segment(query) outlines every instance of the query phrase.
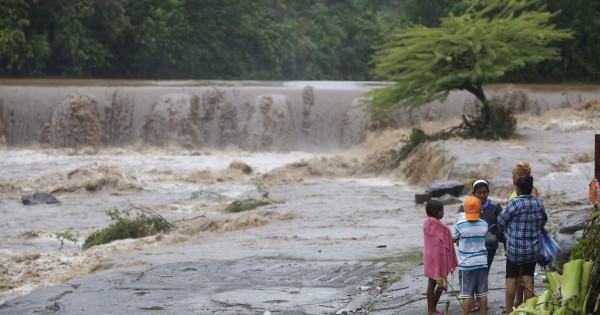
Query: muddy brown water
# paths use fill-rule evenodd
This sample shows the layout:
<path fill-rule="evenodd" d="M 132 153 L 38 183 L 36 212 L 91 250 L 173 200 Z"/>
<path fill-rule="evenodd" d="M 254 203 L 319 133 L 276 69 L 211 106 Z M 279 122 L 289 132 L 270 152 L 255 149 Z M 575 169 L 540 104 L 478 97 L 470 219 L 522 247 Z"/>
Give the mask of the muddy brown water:
<path fill-rule="evenodd" d="M 367 261 L 394 270 L 399 275 L 411 269 L 420 258 L 423 208 L 414 204 L 414 194 L 421 191 L 430 179 L 456 179 L 468 182 L 478 176 L 492 181 L 492 197 L 503 202 L 510 187 L 510 169 L 515 160 L 530 160 L 536 181 L 554 224 L 570 215 L 569 206 L 585 205 L 587 183 L 593 171 L 593 137 L 600 125 L 594 108 L 578 110 L 576 106 L 600 95 L 596 86 L 563 87 L 498 85 L 490 87 L 490 94 L 506 100 L 521 111 L 516 138 L 492 143 L 472 140 L 450 140 L 428 144 L 396 170 L 360 173 L 371 153 L 399 146 L 412 125 L 431 130 L 444 127 L 462 114 L 473 110 L 473 99 L 462 92 L 452 93 L 445 103 L 430 103 L 416 111 L 397 114 L 398 130 L 369 133 L 365 113 L 355 109 L 362 94 L 379 84 L 366 82 L 208 82 L 0 81 L 1 118 L 6 145 L 0 151 L 0 284 L 0 302 L 94 272 L 139 265 L 148 267 L 183 261 L 242 259 L 251 256 L 276 257 L 312 261 Z M 176 142 L 158 148 L 142 144 L 142 128 L 153 107 L 168 94 L 197 95 L 200 104 L 214 106 L 213 120 L 197 127 L 211 140 L 183 148 Z M 51 120 L 56 106 L 72 93 L 91 95 L 96 99 L 102 143 L 99 148 L 55 148 L 39 145 L 40 129 Z M 122 208 L 133 206 L 150 208 L 179 225 L 178 232 L 139 240 L 124 240 L 83 252 L 79 249 L 87 235 L 111 223 L 105 211 L 113 207 Z M 231 201 L 249 197 L 260 198 L 259 182 L 266 183 L 270 198 L 278 202 L 249 213 L 229 214 L 222 210 Z M 37 191 L 54 192 L 61 204 L 23 206 L 20 197 Z M 273 141 L 242 151 L 242 134 L 254 134 L 259 139 L 266 130 Z M 249 175 L 229 166 L 239 160 L 254 169 Z M 77 243 L 64 239 L 61 246 L 60 232 L 76 235 Z M 116 106 L 128 107 L 130 115 L 116 116 Z M 265 108 L 267 99 L 272 100 L 269 113 L 251 116 Z M 223 131 L 244 130 L 235 137 L 222 137 Z M 451 224 L 454 206 L 449 206 L 447 224 Z M 216 104 L 211 101 L 214 95 L 223 95 Z M 132 119 L 127 123 L 109 120 L 114 119 Z"/>

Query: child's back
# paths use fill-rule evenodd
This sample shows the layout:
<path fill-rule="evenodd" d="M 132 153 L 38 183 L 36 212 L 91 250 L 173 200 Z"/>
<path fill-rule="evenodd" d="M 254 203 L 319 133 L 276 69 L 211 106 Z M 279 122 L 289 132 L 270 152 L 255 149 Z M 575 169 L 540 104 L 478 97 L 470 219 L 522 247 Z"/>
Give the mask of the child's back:
<path fill-rule="evenodd" d="M 466 218 L 456 223 L 453 234 L 453 239 L 458 240 L 459 270 L 470 270 L 482 268 L 487 268 L 487 251 L 485 245 L 485 236 L 488 230 L 488 225 L 486 221 L 479 219 L 476 221 L 467 221 Z"/>
<path fill-rule="evenodd" d="M 458 242 L 458 254 L 459 258 L 458 265 L 459 275 L 461 286 L 460 298 L 463 300 L 463 315 L 469 314 L 471 307 L 476 299 L 480 301 L 480 314 L 486 314 L 488 288 L 487 277 L 488 273 L 487 252 L 485 245 L 485 236 L 488 231 L 488 226 L 487 222 L 479 218 L 481 207 L 481 203 L 479 199 L 475 197 L 468 197 L 463 205 L 464 209 L 464 217 L 458 220 L 453 231 L 453 239 Z"/>

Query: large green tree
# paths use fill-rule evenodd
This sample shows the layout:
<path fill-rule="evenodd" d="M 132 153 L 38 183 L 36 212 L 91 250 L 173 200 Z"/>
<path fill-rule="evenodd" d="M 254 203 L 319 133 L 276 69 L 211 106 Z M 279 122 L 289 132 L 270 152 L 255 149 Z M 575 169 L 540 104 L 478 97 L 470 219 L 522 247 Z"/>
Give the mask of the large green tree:
<path fill-rule="evenodd" d="M 23 57 L 22 47 L 24 47 L 26 43 L 26 36 L 22 29 L 29 25 L 29 21 L 27 18 L 27 4 L 22 0 L 18 0 L 16 1 L 8 1 L 0 3 L 0 12 L 3 12 L 0 16 L 0 58 L 5 60 L 1 63 L 6 65 L 7 70 L 17 69 L 20 68 L 20 62 Z"/>
<path fill-rule="evenodd" d="M 178 78 L 178 70 L 185 68 L 182 57 L 185 50 L 189 45 L 191 29 L 186 15 L 185 0 L 145 0 L 143 1 L 122 1 L 124 10 L 123 26 L 120 30 L 120 35 L 117 39 L 118 46 L 114 47 L 116 60 L 129 73 L 136 77 L 159 79 L 169 79 Z"/>
<path fill-rule="evenodd" d="M 556 28 L 549 21 L 556 13 L 550 13 L 536 0 L 473 0 L 465 13 L 457 16 L 451 15 L 442 19 L 439 27 L 416 26 L 400 30 L 386 43 L 379 48 L 375 55 L 375 75 L 381 79 L 394 82 L 387 87 L 370 92 L 371 99 L 370 108 L 375 117 L 404 108 L 414 108 L 436 99 L 444 99 L 451 90 L 466 90 L 475 95 L 482 105 L 482 114 L 490 115 L 489 104 L 483 88 L 484 84 L 494 81 L 510 71 L 543 61 L 560 57 L 559 49 L 548 47 L 550 43 L 572 37 L 570 31 Z M 484 121 L 490 118 L 486 116 Z"/>
<path fill-rule="evenodd" d="M 48 23 L 44 26 L 48 31 L 49 42 L 52 49 L 52 53 L 48 67 L 49 70 L 60 76 L 68 76 L 72 74 L 82 77 L 92 77 L 94 69 L 107 66 L 111 55 L 109 49 L 100 42 L 97 35 L 91 25 L 94 20 L 95 8 L 92 0 L 80 0 L 76 1 L 52 1 L 45 3 L 46 9 L 54 12 L 51 19 L 46 20 Z"/>
<path fill-rule="evenodd" d="M 24 0 L 8 0 L 6 1 L 0 1 L 0 75 L 7 76 L 18 75 L 26 73 L 41 73 L 45 68 L 45 60 L 50 56 L 51 52 L 47 36 L 47 32 L 38 32 L 34 30 L 35 26 L 30 20 L 35 17 L 35 11 L 33 8 L 38 8 L 38 1 L 34 0 L 30 1 Z"/>
<path fill-rule="evenodd" d="M 573 38 L 562 42 L 557 46 L 561 48 L 562 54 L 562 59 L 547 66 L 551 66 L 552 72 L 542 74 L 547 77 L 550 76 L 553 81 L 559 81 L 560 79 L 592 81 L 596 81 L 600 80 L 600 58 L 598 54 L 600 53 L 600 1 L 594 0 L 546 0 L 549 10 L 560 10 L 561 14 L 557 16 L 555 20 L 558 27 L 569 28 L 573 30 L 574 34 Z"/>

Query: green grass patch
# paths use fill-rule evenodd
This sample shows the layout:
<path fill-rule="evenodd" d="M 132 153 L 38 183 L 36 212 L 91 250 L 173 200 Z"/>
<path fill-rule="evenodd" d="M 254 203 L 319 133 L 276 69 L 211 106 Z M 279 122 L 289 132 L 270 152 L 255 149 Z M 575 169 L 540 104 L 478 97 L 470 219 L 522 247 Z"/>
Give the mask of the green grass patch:
<path fill-rule="evenodd" d="M 147 209 L 135 208 L 124 210 L 115 209 L 106 210 L 106 214 L 111 218 L 112 223 L 107 227 L 101 230 L 95 232 L 88 237 L 82 247 L 85 250 L 94 246 L 109 243 L 115 240 L 133 238 L 139 238 L 157 234 L 161 232 L 166 233 L 170 232 L 175 227 L 161 216 L 155 212 Z"/>

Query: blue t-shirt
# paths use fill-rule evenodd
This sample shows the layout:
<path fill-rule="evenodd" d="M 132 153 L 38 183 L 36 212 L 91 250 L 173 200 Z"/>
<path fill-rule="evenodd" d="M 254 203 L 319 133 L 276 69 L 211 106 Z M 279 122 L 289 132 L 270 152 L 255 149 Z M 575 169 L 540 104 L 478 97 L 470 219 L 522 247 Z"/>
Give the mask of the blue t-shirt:
<path fill-rule="evenodd" d="M 488 230 L 488 226 L 487 222 L 481 219 L 477 221 L 467 221 L 463 215 L 462 218 L 458 220 L 453 230 L 453 240 L 459 240 L 458 253 L 458 270 L 473 270 L 483 268 L 488 268 L 487 263 L 487 251 L 485 245 L 485 236 Z"/>

